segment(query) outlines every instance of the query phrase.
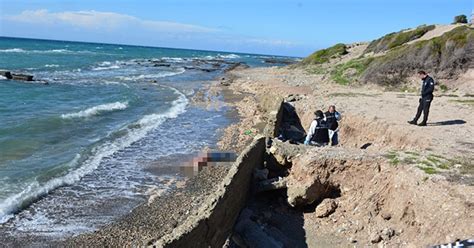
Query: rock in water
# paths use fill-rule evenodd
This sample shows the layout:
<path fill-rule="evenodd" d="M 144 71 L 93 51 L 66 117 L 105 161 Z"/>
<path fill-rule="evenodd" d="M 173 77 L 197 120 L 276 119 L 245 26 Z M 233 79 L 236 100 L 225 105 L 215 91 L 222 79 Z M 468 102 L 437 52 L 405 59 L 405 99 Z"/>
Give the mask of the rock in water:
<path fill-rule="evenodd" d="M 33 77 L 32 75 L 18 74 L 12 74 L 12 78 L 13 80 L 28 81 L 33 81 Z"/>
<path fill-rule="evenodd" d="M 12 79 L 12 75 L 10 71 L 0 70 L 0 75 L 3 76 L 8 79 Z"/>

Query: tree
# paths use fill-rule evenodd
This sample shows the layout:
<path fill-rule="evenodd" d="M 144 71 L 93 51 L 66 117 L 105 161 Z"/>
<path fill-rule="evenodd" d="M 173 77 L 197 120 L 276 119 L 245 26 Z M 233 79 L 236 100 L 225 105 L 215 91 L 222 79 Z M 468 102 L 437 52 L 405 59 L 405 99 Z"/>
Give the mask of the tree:
<path fill-rule="evenodd" d="M 454 20 L 453 24 L 462 23 L 468 23 L 467 16 L 465 15 L 459 15 L 454 17 Z"/>

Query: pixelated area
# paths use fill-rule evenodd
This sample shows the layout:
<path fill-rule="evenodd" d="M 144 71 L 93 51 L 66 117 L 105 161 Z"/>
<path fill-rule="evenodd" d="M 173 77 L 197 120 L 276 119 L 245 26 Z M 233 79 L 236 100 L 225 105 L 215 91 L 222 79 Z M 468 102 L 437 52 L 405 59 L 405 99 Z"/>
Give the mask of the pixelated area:
<path fill-rule="evenodd" d="M 200 171 L 204 168 L 208 166 L 223 166 L 230 165 L 236 160 L 237 156 L 235 152 L 223 151 L 213 151 L 209 152 L 201 152 L 195 156 L 194 156 L 192 160 L 183 164 L 181 167 L 183 174 L 187 177 L 192 177 L 196 175 Z"/>

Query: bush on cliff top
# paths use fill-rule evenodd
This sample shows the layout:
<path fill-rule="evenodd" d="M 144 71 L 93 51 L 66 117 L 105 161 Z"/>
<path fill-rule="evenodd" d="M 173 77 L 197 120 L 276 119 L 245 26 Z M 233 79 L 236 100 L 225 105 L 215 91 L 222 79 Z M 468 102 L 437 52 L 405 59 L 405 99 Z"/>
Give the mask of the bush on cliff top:
<path fill-rule="evenodd" d="M 454 21 L 453 24 L 464 23 L 468 23 L 467 16 L 465 15 L 459 15 L 454 17 Z"/>
<path fill-rule="evenodd" d="M 337 57 L 348 53 L 347 48 L 345 44 L 340 43 L 331 47 L 317 51 L 312 54 L 306 58 L 300 63 L 304 65 L 315 64 L 320 64 L 328 62 L 331 58 Z"/>
<path fill-rule="evenodd" d="M 466 26 L 460 26 L 438 37 L 428 40 L 419 41 L 412 44 L 395 48 L 389 51 L 384 56 L 375 57 L 373 62 L 369 66 L 362 76 L 362 81 L 394 86 L 399 85 L 404 82 L 407 77 L 414 74 L 417 70 L 424 69 L 439 78 L 455 78 L 462 72 L 468 69 L 474 58 L 474 29 Z"/>
<path fill-rule="evenodd" d="M 364 52 L 365 53 L 374 52 L 376 53 L 386 51 L 400 46 L 406 43 L 419 38 L 429 31 L 434 29 L 436 25 L 432 25 L 426 26 L 427 25 L 422 25 L 413 30 L 396 32 L 397 33 L 391 33 L 371 42 Z"/>

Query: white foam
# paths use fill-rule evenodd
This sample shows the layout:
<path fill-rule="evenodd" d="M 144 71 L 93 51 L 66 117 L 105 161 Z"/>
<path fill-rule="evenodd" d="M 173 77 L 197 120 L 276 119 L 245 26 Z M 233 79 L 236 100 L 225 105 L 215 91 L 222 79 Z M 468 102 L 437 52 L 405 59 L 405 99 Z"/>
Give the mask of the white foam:
<path fill-rule="evenodd" d="M 55 64 L 47 64 L 44 66 L 50 68 L 55 67 L 59 67 L 59 65 Z"/>
<path fill-rule="evenodd" d="M 4 200 L 0 204 L 0 224 L 4 223 L 10 219 L 14 215 L 12 213 L 16 211 L 21 205 L 25 203 L 30 202 L 47 193 L 51 190 L 65 184 L 66 183 L 61 182 L 60 178 L 49 180 L 42 188 L 39 183 L 35 181 L 29 184 L 24 190 L 19 193 L 9 197 Z M 77 163 L 80 158 L 80 154 L 77 154 L 74 159 L 69 162 L 68 166 L 72 166 Z"/>
<path fill-rule="evenodd" d="M 108 61 L 104 61 L 100 63 L 99 62 L 99 66 L 108 66 L 112 65 L 112 63 Z"/>
<path fill-rule="evenodd" d="M 34 53 L 39 54 L 58 53 L 76 54 L 87 53 L 91 53 L 93 54 L 95 52 L 87 51 L 88 50 L 80 51 L 74 51 L 65 49 L 61 49 L 41 50 L 26 50 L 19 48 L 12 48 L 10 49 L 0 49 L 0 52 L 5 53 Z"/>
<path fill-rule="evenodd" d="M 160 59 L 166 60 L 164 61 L 175 62 L 181 62 L 185 60 L 183 58 L 175 57 L 163 57 Z"/>
<path fill-rule="evenodd" d="M 117 65 L 111 65 L 113 66 L 103 67 L 96 67 L 91 69 L 95 71 L 104 70 L 118 69 L 121 67 Z"/>
<path fill-rule="evenodd" d="M 13 48 L 11 49 L 6 49 L 0 50 L 0 52 L 9 53 L 15 53 L 15 52 L 17 53 L 26 52 L 26 51 L 20 48 Z"/>
<path fill-rule="evenodd" d="M 181 74 L 185 72 L 186 71 L 184 68 L 180 68 L 176 71 L 172 72 L 166 71 L 168 72 L 163 72 L 155 74 L 145 74 L 134 76 L 119 76 L 118 79 L 126 81 L 134 81 L 148 79 L 160 78 L 173 76 Z"/>
<path fill-rule="evenodd" d="M 218 55 L 219 58 L 236 59 L 241 57 L 240 56 L 235 54 L 227 54 L 225 55 Z"/>
<path fill-rule="evenodd" d="M 0 80 L 7 80 L 8 78 L 4 76 L 0 75 Z"/>
<path fill-rule="evenodd" d="M 128 102 L 113 102 L 115 103 L 110 103 L 98 105 L 78 112 L 73 113 L 63 114 L 60 116 L 64 119 L 79 118 L 84 118 L 93 116 L 98 115 L 103 112 L 109 112 L 119 110 L 123 110 L 127 108 L 128 106 Z"/>
<path fill-rule="evenodd" d="M 116 152 L 127 147 L 141 139 L 147 135 L 147 133 L 161 125 L 166 119 L 175 118 L 179 115 L 185 112 L 188 101 L 184 94 L 171 87 L 179 96 L 173 103 L 171 108 L 164 113 L 146 115 L 134 125 L 139 124 L 140 128 L 129 129 L 126 127 L 121 130 L 127 129 L 128 133 L 112 142 L 108 142 L 96 147 L 92 151 L 93 155 L 82 163 L 82 166 L 69 172 L 68 174 L 51 180 L 42 185 L 35 181 L 32 183 L 21 192 L 6 199 L 0 205 L 0 224 L 5 222 L 12 217 L 12 213 L 16 211 L 24 204 L 32 201 L 43 195 L 44 195 L 57 188 L 64 185 L 70 185 L 80 180 L 81 178 L 97 169 L 103 158 L 113 155 Z M 79 160 L 80 156 L 78 155 L 69 164 L 76 164 Z"/>
<path fill-rule="evenodd" d="M 54 49 L 52 50 L 45 50 L 45 52 L 49 52 L 47 51 L 58 53 L 73 52 L 66 49 Z"/>
<path fill-rule="evenodd" d="M 108 85 L 121 85 L 127 88 L 130 88 L 129 85 L 128 85 L 125 83 L 123 83 L 115 81 L 104 81 L 103 84 Z"/>

